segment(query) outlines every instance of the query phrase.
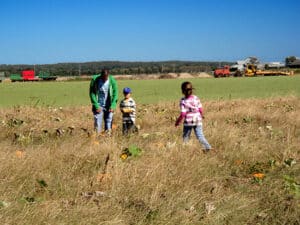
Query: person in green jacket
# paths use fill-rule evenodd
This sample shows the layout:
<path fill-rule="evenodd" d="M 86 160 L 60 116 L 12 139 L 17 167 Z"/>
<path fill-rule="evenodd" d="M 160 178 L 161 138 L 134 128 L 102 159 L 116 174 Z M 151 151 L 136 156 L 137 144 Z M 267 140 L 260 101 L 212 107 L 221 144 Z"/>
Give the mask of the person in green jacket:
<path fill-rule="evenodd" d="M 92 105 L 92 110 L 94 117 L 94 126 L 96 133 L 100 133 L 102 129 L 102 122 L 104 119 L 104 130 L 110 134 L 112 127 L 113 115 L 117 105 L 118 97 L 118 88 L 117 83 L 115 79 L 112 75 L 109 75 L 109 69 L 103 69 L 100 74 L 94 75 L 90 83 L 90 88 L 89 92 L 90 98 Z"/>

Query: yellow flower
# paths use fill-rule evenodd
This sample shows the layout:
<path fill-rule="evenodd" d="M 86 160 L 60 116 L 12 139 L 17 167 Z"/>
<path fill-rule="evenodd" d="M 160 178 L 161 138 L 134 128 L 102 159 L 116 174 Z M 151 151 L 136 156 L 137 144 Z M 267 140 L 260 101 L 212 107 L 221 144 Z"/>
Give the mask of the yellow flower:
<path fill-rule="evenodd" d="M 122 157 L 120 158 L 124 160 L 127 159 L 128 155 L 126 153 L 123 153 L 123 155 L 122 153 L 120 157 Z"/>
<path fill-rule="evenodd" d="M 116 125 L 118 124 L 112 124 L 112 130 L 116 130 L 118 126 Z"/>
<path fill-rule="evenodd" d="M 25 154 L 25 152 L 21 150 L 17 150 L 15 153 L 18 158 L 23 158 Z"/>
<path fill-rule="evenodd" d="M 253 177 L 259 179 L 263 179 L 265 176 L 265 174 L 261 173 L 257 173 L 253 174 Z"/>

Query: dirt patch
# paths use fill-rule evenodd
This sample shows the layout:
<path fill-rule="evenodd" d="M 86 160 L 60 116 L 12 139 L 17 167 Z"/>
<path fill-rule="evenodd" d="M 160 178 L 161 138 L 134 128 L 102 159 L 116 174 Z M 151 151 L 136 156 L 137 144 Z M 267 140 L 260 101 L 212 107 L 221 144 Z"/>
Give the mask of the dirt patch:
<path fill-rule="evenodd" d="M 120 80 L 140 80 L 159 79 L 180 79 L 199 78 L 206 78 L 213 77 L 207 73 L 203 72 L 200 73 L 195 74 L 187 73 L 174 73 L 154 74 L 145 74 L 127 75 L 123 74 L 125 75 L 120 74 L 116 75 L 113 75 L 115 79 Z M 73 76 L 59 77 L 58 76 L 57 81 L 61 81 L 80 80 L 87 80 L 91 79 L 91 76 L 84 75 L 79 77 Z"/>
<path fill-rule="evenodd" d="M 208 74 L 209 73 L 202 72 L 200 74 L 199 72 L 196 76 L 196 77 L 201 78 L 210 78 L 214 77 Z"/>
<path fill-rule="evenodd" d="M 180 73 L 178 77 L 179 78 L 194 78 L 194 76 L 189 73 Z"/>

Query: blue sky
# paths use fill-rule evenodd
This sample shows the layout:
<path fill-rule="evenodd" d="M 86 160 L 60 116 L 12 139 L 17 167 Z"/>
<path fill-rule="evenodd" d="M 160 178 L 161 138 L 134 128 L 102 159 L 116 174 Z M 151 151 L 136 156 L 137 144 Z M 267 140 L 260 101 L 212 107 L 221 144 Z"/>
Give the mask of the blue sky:
<path fill-rule="evenodd" d="M 196 61 L 235 61 L 254 55 L 264 62 L 277 61 L 284 61 L 285 57 L 293 55 L 300 57 L 300 0 L 294 0 L 171 0 L 10 0 L 0 0 L 0 25 L 1 29 L 0 38 L 0 64 L 44 64 L 64 62 L 81 62 L 110 60 L 131 61 L 191 60 Z"/>

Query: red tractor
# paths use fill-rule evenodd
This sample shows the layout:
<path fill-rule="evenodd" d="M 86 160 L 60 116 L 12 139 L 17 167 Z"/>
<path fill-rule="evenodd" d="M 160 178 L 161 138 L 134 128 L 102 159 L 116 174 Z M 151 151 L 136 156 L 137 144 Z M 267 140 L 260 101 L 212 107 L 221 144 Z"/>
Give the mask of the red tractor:
<path fill-rule="evenodd" d="M 230 67 L 226 65 L 227 66 L 224 66 L 220 68 L 218 68 L 214 70 L 214 77 L 218 78 L 219 77 L 229 77 L 230 75 L 230 71 L 229 69 Z"/>

